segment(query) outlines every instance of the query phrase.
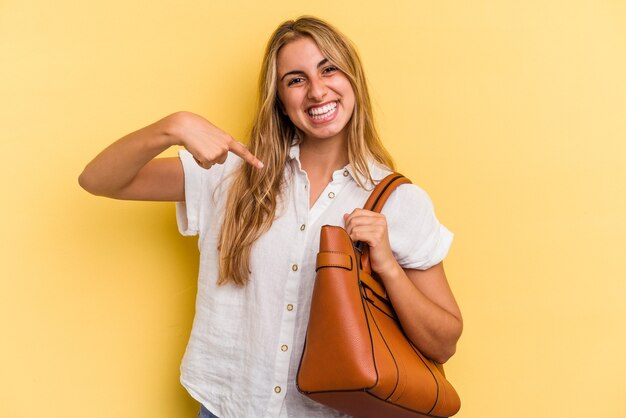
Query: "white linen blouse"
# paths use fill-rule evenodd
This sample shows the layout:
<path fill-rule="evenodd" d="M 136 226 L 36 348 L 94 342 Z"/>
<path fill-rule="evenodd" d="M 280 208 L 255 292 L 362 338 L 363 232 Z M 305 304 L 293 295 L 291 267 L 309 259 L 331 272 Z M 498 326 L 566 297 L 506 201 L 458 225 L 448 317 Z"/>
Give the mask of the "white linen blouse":
<path fill-rule="evenodd" d="M 309 210 L 309 180 L 299 164 L 299 145 L 293 145 L 285 170 L 286 186 L 275 220 L 270 229 L 257 240 L 251 252 L 251 275 L 248 283 L 243 289 L 230 284 L 217 287 L 219 256 L 217 248 L 227 191 L 234 173 L 243 161 L 231 152 L 223 165 L 215 165 L 208 170 L 199 167 L 187 150 L 179 151 L 185 175 L 185 202 L 177 202 L 177 223 L 182 235 L 199 235 L 200 262 L 195 316 L 190 337 L 181 366 L 181 383 L 195 399 L 220 418 L 267 417 L 340 417 L 345 416 L 311 400 L 297 392 L 295 381 L 307 326 L 321 226 L 326 224 L 344 226 L 343 215 L 363 206 L 373 187 L 369 181 L 363 180 L 369 191 L 360 187 L 350 166 L 333 172 L 332 180 Z M 438 222 L 429 196 L 416 185 L 406 184 L 394 191 L 381 212 L 386 215 L 392 252 L 401 266 L 407 268 L 426 269 L 439 263 L 446 256 L 454 235 Z M 369 166 L 374 181 L 380 180 L 391 172 L 375 162 Z"/>

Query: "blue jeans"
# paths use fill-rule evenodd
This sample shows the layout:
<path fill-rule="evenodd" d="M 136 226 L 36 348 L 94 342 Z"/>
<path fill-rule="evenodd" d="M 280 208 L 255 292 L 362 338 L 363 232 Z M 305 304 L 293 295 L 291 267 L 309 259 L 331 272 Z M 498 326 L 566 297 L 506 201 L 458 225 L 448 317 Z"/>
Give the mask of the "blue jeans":
<path fill-rule="evenodd" d="M 198 418 L 218 418 L 217 416 L 213 414 L 207 409 L 202 405 L 198 415 Z"/>

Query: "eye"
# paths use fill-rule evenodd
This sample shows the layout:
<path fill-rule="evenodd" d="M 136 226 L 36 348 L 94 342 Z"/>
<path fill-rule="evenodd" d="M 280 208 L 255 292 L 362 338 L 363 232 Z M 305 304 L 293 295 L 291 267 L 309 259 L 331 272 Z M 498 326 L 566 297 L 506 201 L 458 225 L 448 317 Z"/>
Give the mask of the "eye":
<path fill-rule="evenodd" d="M 301 77 L 295 77 L 291 79 L 290 79 L 287 84 L 289 86 L 299 83 L 303 81 L 303 78 Z"/>
<path fill-rule="evenodd" d="M 336 66 L 332 66 L 332 65 L 324 68 L 322 72 L 325 74 L 330 74 L 335 72 L 339 70 L 338 69 Z"/>

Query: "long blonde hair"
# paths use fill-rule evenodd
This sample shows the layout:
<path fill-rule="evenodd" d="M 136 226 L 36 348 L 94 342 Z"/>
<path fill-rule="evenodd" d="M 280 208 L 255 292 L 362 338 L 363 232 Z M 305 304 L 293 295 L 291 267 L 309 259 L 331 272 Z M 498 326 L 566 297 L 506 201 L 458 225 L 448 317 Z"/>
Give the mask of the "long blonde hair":
<path fill-rule="evenodd" d="M 355 94 L 355 106 L 348 128 L 348 159 L 353 169 L 366 179 L 372 180 L 368 167 L 368 161 L 372 159 L 393 169 L 393 161 L 381 142 L 375 127 L 369 94 L 361 62 L 355 48 L 349 40 L 335 28 L 319 19 L 307 15 L 297 19 L 284 22 L 275 30 L 268 43 L 263 60 L 259 82 L 259 95 L 258 108 L 252 129 L 249 150 L 264 163 L 265 167 L 261 170 L 254 168 L 249 164 L 243 164 L 233 180 L 225 207 L 225 216 L 219 239 L 220 259 L 218 284 L 233 283 L 241 287 L 247 283 L 250 273 L 250 254 L 254 242 L 269 229 L 276 215 L 276 210 L 284 180 L 283 175 L 292 142 L 297 133 L 295 126 L 281 110 L 277 89 L 277 56 L 281 47 L 294 40 L 307 36 L 315 42 L 323 55 L 348 77 Z"/>

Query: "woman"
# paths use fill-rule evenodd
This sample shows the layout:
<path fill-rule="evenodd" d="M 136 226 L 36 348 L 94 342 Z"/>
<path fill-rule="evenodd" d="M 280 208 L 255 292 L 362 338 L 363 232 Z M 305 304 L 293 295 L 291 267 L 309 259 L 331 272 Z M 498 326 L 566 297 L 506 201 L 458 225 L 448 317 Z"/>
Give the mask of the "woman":
<path fill-rule="evenodd" d="M 201 255 L 196 314 L 189 343 L 181 366 L 181 382 L 202 405 L 201 416 L 238 417 L 272 416 L 325 417 L 341 415 L 300 395 L 295 386 L 295 375 L 305 336 L 321 224 L 344 225 L 352 239 L 368 242 L 372 266 L 382 279 L 408 337 L 429 357 L 443 364 L 453 353 L 462 329 L 461 314 L 448 285 L 442 264 L 453 235 L 437 221 L 428 196 L 415 185 L 401 185 L 391 196 L 380 215 L 360 209 L 374 185 L 394 168 L 390 157 L 382 145 L 374 127 L 370 101 L 360 60 L 347 38 L 325 22 L 308 16 L 281 24 L 270 39 L 262 65 L 258 109 L 248 149 L 202 117 L 189 112 L 177 112 L 116 141 L 89 163 L 80 177 L 80 185 L 93 194 L 122 199 L 177 201 L 178 226 L 184 235 L 199 235 Z M 183 145 L 179 158 L 154 158 L 172 145 Z"/>

